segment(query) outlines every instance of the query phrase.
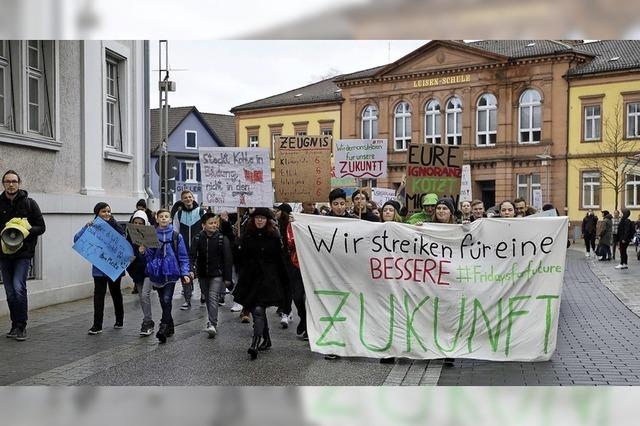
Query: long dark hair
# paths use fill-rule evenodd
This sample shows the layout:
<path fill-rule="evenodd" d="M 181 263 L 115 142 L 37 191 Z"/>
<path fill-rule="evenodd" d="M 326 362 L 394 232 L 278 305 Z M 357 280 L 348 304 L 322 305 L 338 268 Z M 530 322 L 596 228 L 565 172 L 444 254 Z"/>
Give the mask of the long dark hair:
<path fill-rule="evenodd" d="M 262 231 L 258 229 L 255 224 L 255 216 L 251 216 L 247 224 L 246 231 L 246 235 L 251 235 L 252 236 L 256 235 L 260 232 L 264 232 L 268 235 L 275 236 L 279 236 L 278 232 L 274 224 L 273 220 L 268 218 L 265 226 Z"/>

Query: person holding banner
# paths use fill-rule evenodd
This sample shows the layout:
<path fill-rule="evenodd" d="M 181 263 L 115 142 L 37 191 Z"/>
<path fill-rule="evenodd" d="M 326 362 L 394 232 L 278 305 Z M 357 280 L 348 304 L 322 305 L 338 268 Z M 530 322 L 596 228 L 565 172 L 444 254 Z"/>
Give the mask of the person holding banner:
<path fill-rule="evenodd" d="M 473 220 L 472 212 L 471 203 L 470 201 L 461 201 L 460 203 L 459 218 L 458 218 L 460 223 L 464 224 L 469 223 Z"/>
<path fill-rule="evenodd" d="M 335 217 L 341 217 L 355 219 L 358 217 L 351 214 L 347 211 L 346 194 L 344 190 L 340 188 L 334 188 L 329 195 L 330 211 L 325 215 Z"/>
<path fill-rule="evenodd" d="M 353 214 L 360 219 L 361 219 L 373 222 L 378 222 L 381 220 L 376 216 L 374 215 L 372 211 L 367 208 L 367 204 L 369 201 L 369 196 L 367 192 L 361 189 L 357 189 L 351 196 L 353 204 Z"/>
<path fill-rule="evenodd" d="M 399 215 L 400 205 L 397 201 L 393 200 L 389 200 L 384 203 L 382 210 L 382 222 L 390 222 L 390 221 L 403 223 L 402 217 Z"/>
<path fill-rule="evenodd" d="M 432 222 L 434 217 L 435 211 L 435 207 L 438 201 L 438 196 L 434 193 L 430 193 L 423 196 L 421 202 L 423 207 L 423 211 L 414 214 L 405 222 L 409 224 L 427 223 Z"/>
<path fill-rule="evenodd" d="M 471 220 L 472 222 L 479 219 L 488 217 L 487 216 L 485 210 L 484 203 L 480 200 L 475 200 L 471 201 L 471 206 L 472 216 Z"/>
<path fill-rule="evenodd" d="M 291 264 L 289 249 L 286 243 L 287 237 L 286 232 L 289 225 L 292 208 L 289 203 L 281 203 L 276 209 L 275 217 L 277 222 L 278 228 L 283 246 L 283 257 L 289 278 L 288 282 L 292 282 L 295 267 Z M 289 322 L 292 318 L 291 314 L 292 310 L 293 293 L 290 286 L 283 287 L 284 295 L 282 302 L 278 307 L 277 314 L 279 315 L 281 327 L 284 329 L 288 328 Z"/>
<path fill-rule="evenodd" d="M 454 204 L 450 198 L 440 198 L 436 204 L 434 220 L 432 221 L 435 223 L 445 223 L 452 224 L 457 223 L 454 212 L 455 212 Z"/>
<path fill-rule="evenodd" d="M 132 246 L 135 258 L 126 270 L 134 283 L 134 287 L 137 291 L 141 308 L 143 313 L 143 318 L 140 331 L 140 336 L 148 336 L 153 334 L 155 325 L 152 319 L 151 300 L 151 295 L 152 287 L 149 279 L 145 272 L 146 266 L 146 260 L 143 253 L 140 253 L 139 246 L 131 241 L 131 236 L 127 234 L 127 239 Z M 146 212 L 140 209 L 135 212 L 129 222 L 136 225 L 150 226 Z"/>
<path fill-rule="evenodd" d="M 499 204 L 499 216 L 502 218 L 515 218 L 516 216 L 516 209 L 514 203 L 509 200 L 505 200 Z"/>
<path fill-rule="evenodd" d="M 88 335 L 96 335 L 102 333 L 103 318 L 104 312 L 104 303 L 107 287 L 108 287 L 113 301 L 115 314 L 115 320 L 114 329 L 123 329 L 124 311 L 123 300 L 120 286 L 122 275 L 114 281 L 99 269 L 95 266 L 92 266 L 92 274 L 94 282 L 94 318 L 92 327 L 88 331 Z M 111 214 L 111 208 L 106 202 L 99 202 L 93 207 L 94 217 L 99 217 L 109 224 L 110 226 L 124 237 L 125 233 Z M 93 221 L 89 221 L 73 238 L 75 243 L 89 227 L 93 225 Z"/>
<path fill-rule="evenodd" d="M 271 306 L 279 306 L 284 294 L 283 285 L 287 285 L 287 274 L 282 256 L 282 242 L 272 220 L 273 216 L 271 210 L 267 208 L 259 207 L 252 212 L 245 233 L 242 237 L 238 248 L 241 264 L 237 286 L 234 291 L 234 299 L 245 308 L 250 310 L 253 318 L 253 335 L 251 344 L 247 351 L 252 361 L 256 359 L 259 351 L 270 349 L 272 345 L 266 313 L 266 309 Z"/>

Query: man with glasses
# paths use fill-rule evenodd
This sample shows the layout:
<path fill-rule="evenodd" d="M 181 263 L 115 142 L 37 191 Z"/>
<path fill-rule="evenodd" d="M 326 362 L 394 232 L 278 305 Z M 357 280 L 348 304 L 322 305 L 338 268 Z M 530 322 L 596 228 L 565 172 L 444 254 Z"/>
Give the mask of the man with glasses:
<path fill-rule="evenodd" d="M 34 254 L 38 236 L 45 232 L 45 223 L 38 204 L 32 199 L 28 197 L 28 193 L 20 188 L 21 180 L 17 172 L 10 170 L 2 176 L 3 191 L 0 195 L 0 236 L 7 236 L 11 232 L 13 241 L 3 239 L 0 249 L 0 267 L 10 312 L 11 328 L 6 337 L 22 341 L 26 340 L 26 328 L 28 308 L 26 282 L 29 269 Z M 19 243 L 20 238 L 15 238 L 18 231 L 24 239 Z"/>

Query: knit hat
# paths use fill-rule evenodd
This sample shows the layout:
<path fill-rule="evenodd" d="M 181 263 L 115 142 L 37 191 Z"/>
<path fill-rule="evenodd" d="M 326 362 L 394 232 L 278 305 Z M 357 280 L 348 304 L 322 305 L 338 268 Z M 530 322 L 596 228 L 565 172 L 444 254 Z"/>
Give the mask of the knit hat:
<path fill-rule="evenodd" d="M 94 206 L 93 211 L 95 216 L 97 217 L 99 214 L 100 210 L 110 206 L 107 203 L 103 202 L 99 202 Z"/>
<path fill-rule="evenodd" d="M 436 206 L 440 205 L 444 205 L 450 210 L 451 214 L 454 214 L 455 210 L 454 205 L 451 199 L 449 198 L 442 198 L 438 200 L 437 201 Z"/>
<path fill-rule="evenodd" d="M 149 223 L 147 215 L 145 211 L 139 210 L 133 214 L 132 221 L 133 223 L 133 219 L 138 218 L 143 219 L 144 223 L 145 226 L 149 226 Z"/>
<path fill-rule="evenodd" d="M 263 207 L 258 207 L 254 209 L 254 211 L 250 214 L 250 218 L 258 215 L 266 217 L 268 219 L 273 219 L 273 214 L 271 210 L 271 209 Z"/>
<path fill-rule="evenodd" d="M 390 205 L 395 208 L 396 213 L 399 213 L 400 209 L 400 205 L 397 201 L 393 200 L 389 200 L 384 203 L 382 208 L 387 207 L 385 206 Z"/>
<path fill-rule="evenodd" d="M 292 207 L 287 203 L 281 203 L 280 205 L 275 208 L 278 210 L 279 210 L 288 214 L 291 214 L 292 212 Z"/>
<path fill-rule="evenodd" d="M 438 202 L 438 198 L 437 194 L 431 193 L 427 193 L 429 194 L 425 194 L 422 198 L 422 206 L 429 205 L 436 205 Z"/>

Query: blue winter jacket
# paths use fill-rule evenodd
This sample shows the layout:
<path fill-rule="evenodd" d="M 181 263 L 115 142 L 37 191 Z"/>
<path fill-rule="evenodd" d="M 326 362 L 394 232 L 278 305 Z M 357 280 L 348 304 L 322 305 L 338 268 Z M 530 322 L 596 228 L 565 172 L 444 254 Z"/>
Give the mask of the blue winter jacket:
<path fill-rule="evenodd" d="M 95 266 L 92 265 L 92 276 L 95 277 L 109 277 Z M 113 220 L 108 222 L 112 227 L 114 229 L 122 235 L 125 236 L 124 230 Z M 86 225 L 75 234 L 74 239 L 74 243 L 81 237 L 86 230 L 88 226 Z M 124 276 L 124 271 L 123 273 L 120 277 Z"/>
<path fill-rule="evenodd" d="M 174 252 L 173 241 L 173 235 L 174 229 L 172 224 L 165 228 L 156 228 L 157 235 L 161 245 L 159 248 L 148 248 L 144 251 L 147 264 L 145 272 L 156 287 L 161 286 L 169 282 L 174 282 L 183 276 L 188 276 L 190 271 L 189 258 L 183 237 L 178 233 L 177 256 Z"/>

